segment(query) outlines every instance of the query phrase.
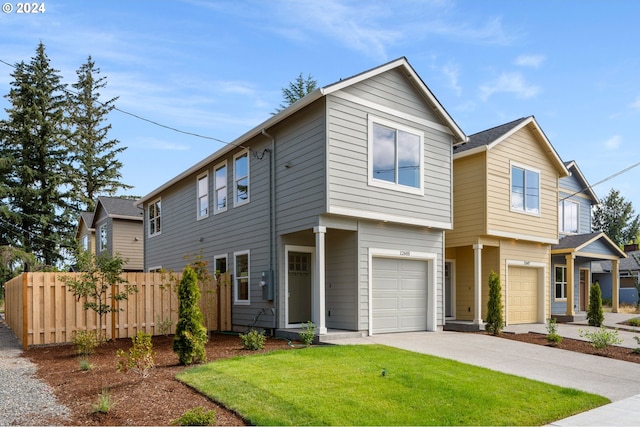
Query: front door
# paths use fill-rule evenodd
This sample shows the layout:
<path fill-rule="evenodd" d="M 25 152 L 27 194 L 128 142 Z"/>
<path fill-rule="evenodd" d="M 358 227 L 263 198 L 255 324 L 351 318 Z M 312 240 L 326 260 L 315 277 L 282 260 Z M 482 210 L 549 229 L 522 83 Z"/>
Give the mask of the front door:
<path fill-rule="evenodd" d="M 288 324 L 298 324 L 307 322 L 312 320 L 312 286 L 311 263 L 311 253 L 301 252 L 288 252 Z"/>
<path fill-rule="evenodd" d="M 587 310 L 588 300 L 589 291 L 588 290 L 589 283 L 588 282 L 589 270 L 584 269 L 580 269 L 579 274 L 579 310 L 583 312 Z"/>
<path fill-rule="evenodd" d="M 453 303 L 454 305 L 453 286 L 453 266 L 452 262 L 445 262 L 445 316 L 450 318 L 454 316 Z"/>

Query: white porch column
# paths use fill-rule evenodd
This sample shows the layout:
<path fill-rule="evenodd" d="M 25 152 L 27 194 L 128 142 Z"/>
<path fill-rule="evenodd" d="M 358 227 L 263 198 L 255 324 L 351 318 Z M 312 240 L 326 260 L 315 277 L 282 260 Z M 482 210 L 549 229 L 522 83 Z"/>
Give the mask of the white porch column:
<path fill-rule="evenodd" d="M 482 254 L 483 244 L 473 244 L 474 254 L 474 315 L 473 324 L 482 324 L 482 319 L 481 315 L 482 309 Z"/>
<path fill-rule="evenodd" d="M 316 245 L 315 249 L 316 259 L 314 275 L 313 310 L 313 314 L 314 322 L 316 326 L 318 334 L 327 334 L 325 315 L 325 243 L 326 227 L 322 226 L 318 226 L 313 229 L 315 236 Z"/>
<path fill-rule="evenodd" d="M 612 313 L 618 313 L 619 311 L 619 262 L 617 259 L 611 261 L 612 286 Z"/>

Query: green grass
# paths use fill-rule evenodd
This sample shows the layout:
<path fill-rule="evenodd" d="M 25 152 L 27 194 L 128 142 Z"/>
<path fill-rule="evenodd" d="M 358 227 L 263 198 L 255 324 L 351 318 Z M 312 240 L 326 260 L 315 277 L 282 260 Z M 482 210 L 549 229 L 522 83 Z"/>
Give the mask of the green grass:
<path fill-rule="evenodd" d="M 542 425 L 608 403 L 608 399 L 572 389 L 563 388 L 436 357 L 378 345 L 358 346 L 321 346 L 222 360 L 189 369 L 179 374 L 178 379 L 237 412 L 254 425 Z"/>

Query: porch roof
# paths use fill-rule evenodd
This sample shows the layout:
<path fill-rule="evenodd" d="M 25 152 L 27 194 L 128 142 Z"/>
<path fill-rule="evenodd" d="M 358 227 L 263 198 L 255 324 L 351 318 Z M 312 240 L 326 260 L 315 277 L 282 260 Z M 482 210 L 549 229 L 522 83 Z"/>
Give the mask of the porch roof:
<path fill-rule="evenodd" d="M 605 233 L 601 232 L 591 233 L 566 236 L 560 239 L 559 243 L 551 247 L 551 255 L 557 255 L 574 253 L 579 256 L 596 260 L 614 260 L 627 258 L 626 253 L 619 248 Z"/>

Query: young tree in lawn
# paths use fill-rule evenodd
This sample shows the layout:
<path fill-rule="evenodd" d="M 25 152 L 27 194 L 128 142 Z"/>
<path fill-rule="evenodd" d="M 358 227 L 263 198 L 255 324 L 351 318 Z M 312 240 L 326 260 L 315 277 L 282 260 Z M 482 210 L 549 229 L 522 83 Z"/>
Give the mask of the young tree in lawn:
<path fill-rule="evenodd" d="M 66 104 L 64 93 L 65 87 L 57 70 L 51 67 L 44 45 L 40 42 L 30 63 L 21 62 L 15 66 L 10 90 L 6 97 L 12 106 L 5 109 L 8 117 L 0 122 L 0 172 L 3 184 L 0 189 L 2 200 L 1 214 L 3 221 L 11 224 L 4 243 L 13 245 L 28 253 L 33 253 L 43 264 L 54 265 L 62 259 L 61 248 L 68 247 L 73 238 L 72 214 L 67 204 L 64 189 L 69 183 L 68 177 L 69 165 L 65 112 Z"/>
<path fill-rule="evenodd" d="M 593 214 L 593 230 L 603 232 L 615 242 L 619 246 L 635 241 L 637 237 L 640 227 L 640 218 L 635 212 L 632 203 L 623 197 L 618 190 L 611 189 L 608 195 L 602 200 L 601 204 L 595 207 Z"/>
<path fill-rule="evenodd" d="M 316 89 L 317 85 L 317 81 L 309 74 L 306 79 L 301 72 L 294 81 L 290 82 L 288 86 L 282 89 L 282 93 L 284 102 L 280 104 L 280 108 L 277 108 L 274 114 L 278 113 L 294 103 Z"/>
<path fill-rule="evenodd" d="M 98 195 L 115 195 L 119 189 L 128 189 L 133 187 L 120 182 L 122 163 L 117 159 L 117 155 L 123 152 L 127 147 L 118 146 L 119 140 L 109 138 L 108 134 L 111 128 L 111 124 L 107 124 L 107 116 L 115 107 L 116 97 L 106 101 L 100 101 L 101 92 L 107 85 L 106 77 L 100 75 L 100 70 L 89 55 L 86 63 L 77 70 L 77 82 L 72 85 L 75 90 L 69 92 L 68 98 L 69 106 L 69 117 L 72 132 L 69 141 L 69 147 L 72 154 L 72 190 L 71 199 L 79 211 L 94 211 L 96 200 Z"/>
<path fill-rule="evenodd" d="M 200 297 L 200 291 L 198 285 L 198 278 L 196 272 L 188 265 L 183 271 L 183 275 L 178 287 L 178 319 L 173 344 L 173 349 L 178 355 L 180 364 L 187 365 L 194 363 L 202 362 L 206 360 L 206 352 L 205 345 L 207 341 L 207 331 L 203 324 L 203 316 L 199 308 L 198 304 Z"/>
<path fill-rule="evenodd" d="M 501 285 L 499 276 L 492 270 L 489 276 L 489 298 L 487 306 L 487 316 L 485 328 L 486 331 L 494 335 L 499 335 L 504 326 L 503 313 L 503 305 L 501 299 Z"/>

